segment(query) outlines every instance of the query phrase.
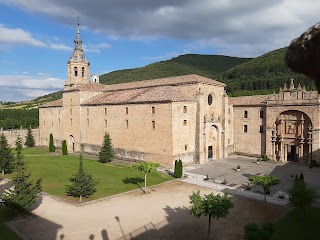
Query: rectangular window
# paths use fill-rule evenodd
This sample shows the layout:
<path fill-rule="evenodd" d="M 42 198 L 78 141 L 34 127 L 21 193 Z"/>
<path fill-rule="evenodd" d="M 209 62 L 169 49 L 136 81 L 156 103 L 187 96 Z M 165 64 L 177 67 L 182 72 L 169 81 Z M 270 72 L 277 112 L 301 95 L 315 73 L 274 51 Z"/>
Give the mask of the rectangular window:
<path fill-rule="evenodd" d="M 231 112 L 231 109 L 229 107 L 228 109 L 228 114 L 232 113 Z"/>
<path fill-rule="evenodd" d="M 45 125 L 45 120 L 43 123 L 44 127 Z"/>
<path fill-rule="evenodd" d="M 187 113 L 187 106 L 183 106 L 183 113 Z"/>
<path fill-rule="evenodd" d="M 53 115 L 53 109 L 51 109 L 51 115 Z"/>
<path fill-rule="evenodd" d="M 228 144 L 230 144 L 230 139 L 228 139 Z"/>
<path fill-rule="evenodd" d="M 127 130 L 129 126 L 128 124 L 129 124 L 127 119 L 126 121 L 126 126 Z"/>
<path fill-rule="evenodd" d="M 187 143 L 185 146 L 185 151 L 187 151 L 188 147 Z"/>
<path fill-rule="evenodd" d="M 104 108 L 104 113 L 106 116 L 107 112 L 107 108 Z"/>
<path fill-rule="evenodd" d="M 70 124 L 72 127 L 72 119 L 70 119 Z"/>
<path fill-rule="evenodd" d="M 58 112 L 59 116 L 61 114 L 61 110 L 59 108 Z"/>
<path fill-rule="evenodd" d="M 263 133 L 263 126 L 260 126 L 259 131 L 261 133 Z"/>
<path fill-rule="evenodd" d="M 51 126 L 53 126 L 53 120 L 51 123 Z"/>
<path fill-rule="evenodd" d="M 72 105 L 72 99 L 70 99 L 70 105 Z"/>
<path fill-rule="evenodd" d="M 155 114 L 155 107 L 152 107 L 152 114 Z"/>
<path fill-rule="evenodd" d="M 105 127 L 107 127 L 107 120 L 105 118 Z"/>
<path fill-rule="evenodd" d="M 60 126 L 61 121 L 59 117 L 58 122 Z"/>
<path fill-rule="evenodd" d="M 152 129 L 155 130 L 155 121 L 152 121 Z"/>
<path fill-rule="evenodd" d="M 248 132 L 248 126 L 246 125 L 244 125 L 244 131 L 245 133 Z"/>
<path fill-rule="evenodd" d="M 248 118 L 248 111 L 245 110 L 244 113 L 244 118 Z"/>
<path fill-rule="evenodd" d="M 260 111 L 260 118 L 264 118 L 264 111 Z"/>
<path fill-rule="evenodd" d="M 187 120 L 184 120 L 183 123 L 185 125 L 187 125 Z"/>
<path fill-rule="evenodd" d="M 44 108 L 43 113 L 45 116 L 45 110 Z"/>
<path fill-rule="evenodd" d="M 89 119 L 87 119 L 87 127 L 89 127 Z"/>
<path fill-rule="evenodd" d="M 231 122 L 230 118 L 228 121 L 229 125 Z"/>
<path fill-rule="evenodd" d="M 70 109 L 70 115 L 72 115 L 72 109 Z"/>
<path fill-rule="evenodd" d="M 126 114 L 128 114 L 128 107 L 126 107 Z"/>
<path fill-rule="evenodd" d="M 87 115 L 89 115 L 89 108 L 87 108 Z"/>

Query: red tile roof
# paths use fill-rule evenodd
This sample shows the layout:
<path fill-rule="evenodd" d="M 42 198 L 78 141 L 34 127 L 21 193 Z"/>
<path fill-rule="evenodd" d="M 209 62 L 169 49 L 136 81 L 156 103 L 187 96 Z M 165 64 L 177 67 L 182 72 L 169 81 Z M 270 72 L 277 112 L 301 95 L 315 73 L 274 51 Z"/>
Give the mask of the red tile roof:
<path fill-rule="evenodd" d="M 39 106 L 39 108 L 55 107 L 62 107 L 63 101 L 62 99 L 60 99 L 50 102 L 47 103 Z"/>

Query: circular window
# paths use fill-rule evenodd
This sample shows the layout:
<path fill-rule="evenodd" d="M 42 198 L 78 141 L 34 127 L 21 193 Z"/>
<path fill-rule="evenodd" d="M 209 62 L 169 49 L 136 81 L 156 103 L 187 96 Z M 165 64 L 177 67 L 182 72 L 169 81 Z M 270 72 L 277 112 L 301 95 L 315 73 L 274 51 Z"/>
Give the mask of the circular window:
<path fill-rule="evenodd" d="M 208 104 L 211 105 L 213 101 L 213 99 L 212 94 L 209 94 L 208 97 Z"/>

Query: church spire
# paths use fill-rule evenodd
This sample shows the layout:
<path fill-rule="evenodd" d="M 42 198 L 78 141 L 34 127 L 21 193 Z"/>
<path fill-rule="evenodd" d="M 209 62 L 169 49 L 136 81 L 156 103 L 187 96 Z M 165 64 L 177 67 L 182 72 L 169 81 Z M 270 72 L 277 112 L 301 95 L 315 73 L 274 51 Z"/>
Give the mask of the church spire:
<path fill-rule="evenodd" d="M 75 50 L 81 50 L 82 52 L 82 42 L 80 34 L 80 29 L 79 16 L 78 19 L 77 34 L 75 41 L 74 39 L 75 45 Z"/>

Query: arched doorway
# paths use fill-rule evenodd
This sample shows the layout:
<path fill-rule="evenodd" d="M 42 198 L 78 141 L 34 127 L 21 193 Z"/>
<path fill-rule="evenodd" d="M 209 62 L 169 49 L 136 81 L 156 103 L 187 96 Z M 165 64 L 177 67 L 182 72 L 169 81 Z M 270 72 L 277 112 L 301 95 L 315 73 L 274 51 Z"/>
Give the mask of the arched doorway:
<path fill-rule="evenodd" d="M 287 161 L 306 162 L 311 159 L 312 133 L 311 131 L 312 127 L 312 123 L 309 117 L 304 113 L 300 111 L 296 110 L 289 110 L 281 113 L 277 118 L 273 125 L 272 130 L 272 147 L 273 159 L 281 161 Z"/>
<path fill-rule="evenodd" d="M 75 149 L 75 140 L 73 136 L 71 134 L 69 137 L 69 149 L 73 151 L 74 153 Z"/>
<path fill-rule="evenodd" d="M 207 148 L 208 160 L 219 159 L 219 141 L 220 143 L 219 131 L 218 127 L 214 125 L 211 125 L 209 132 L 208 131 Z"/>

